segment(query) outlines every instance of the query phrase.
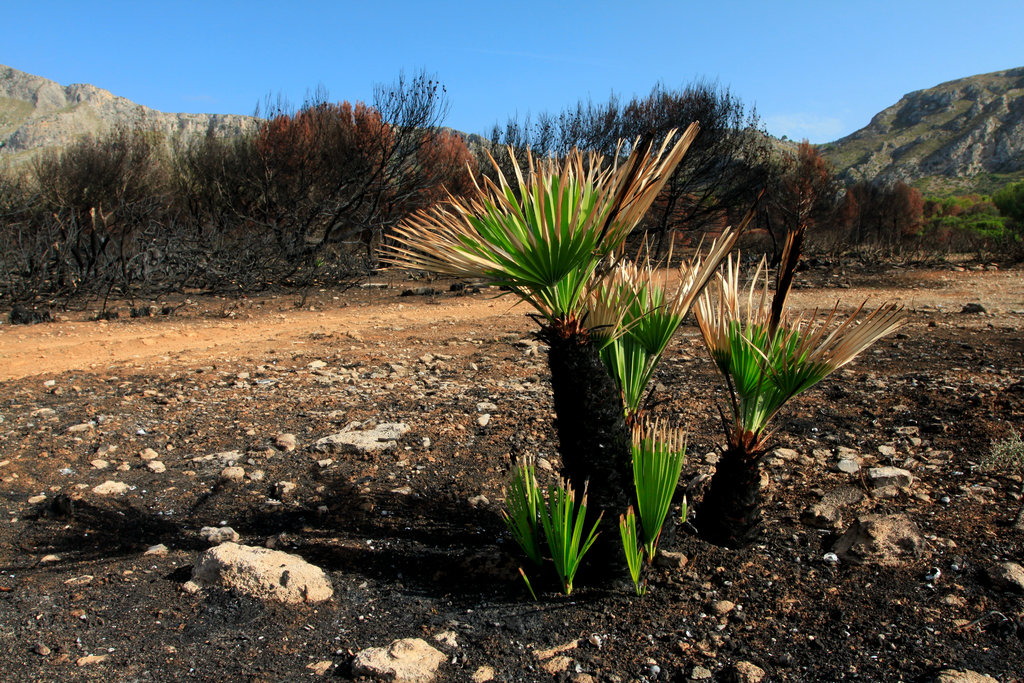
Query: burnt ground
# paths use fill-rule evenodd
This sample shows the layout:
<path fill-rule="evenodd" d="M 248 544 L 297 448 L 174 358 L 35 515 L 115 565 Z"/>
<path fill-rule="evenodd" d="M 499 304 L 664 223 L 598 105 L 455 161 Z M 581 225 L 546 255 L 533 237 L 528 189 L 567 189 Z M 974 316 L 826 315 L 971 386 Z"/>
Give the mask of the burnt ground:
<path fill-rule="evenodd" d="M 489 293 L 399 297 L 402 287 L 317 293 L 300 313 L 286 297 L 229 303 L 195 296 L 171 318 L 82 323 L 84 315 L 30 328 L 0 326 L 0 464 L 0 663 L 4 680 L 293 680 L 319 677 L 352 681 L 352 654 L 399 638 L 457 633 L 437 680 L 467 682 L 480 666 L 491 666 L 499 681 L 587 680 L 687 680 L 698 666 L 727 681 L 736 662 L 749 661 L 767 671 L 767 680 L 928 680 L 943 667 L 973 669 L 1004 681 L 1024 679 L 1024 598 L 989 581 L 988 569 L 1000 561 L 1024 561 L 1024 532 L 1012 525 L 1023 502 L 1020 471 L 983 468 L 991 444 L 1024 426 L 1024 297 L 1020 270 L 807 272 L 796 300 L 806 306 L 865 295 L 906 301 L 912 322 L 783 411 L 772 443 L 795 450 L 768 458 L 773 497 L 762 542 L 738 551 L 709 546 L 681 525 L 662 546 L 686 554 L 686 567 L 651 569 L 647 596 L 635 597 L 624 566 L 611 581 L 583 575 L 568 599 L 538 576 L 535 603 L 515 572 L 521 559 L 498 517 L 503 486 L 513 458 L 531 454 L 558 464 L 545 350 L 530 338 L 534 322 Z M 276 606 L 213 588 L 192 594 L 182 589 L 204 544 L 198 529 L 223 523 L 237 530 L 245 543 L 294 552 L 327 571 L 335 589 L 333 600 L 313 606 Z M 725 393 L 691 323 L 668 351 L 655 380 L 653 412 L 687 426 L 690 448 L 683 482 L 709 471 L 721 436 L 715 404 Z M 823 557 L 857 514 L 906 513 L 925 535 L 926 553 L 891 566 L 830 564 Z M 370 455 L 323 454 L 312 449 L 315 440 L 355 423 L 405 422 L 411 429 L 392 450 Z M 832 490 L 853 486 L 865 494 L 832 529 L 803 523 L 804 511 Z M 900 491 L 871 492 L 863 471 L 886 464 L 910 469 L 916 481 Z M 568 671 L 548 674 L 533 652 L 578 640 Z M 203 456 L 236 450 L 247 477 L 239 484 L 220 483 L 221 461 Z M 853 475 L 836 470 L 837 455 L 857 453 L 864 469 Z M 128 484 L 125 494 L 104 497 L 91 490 L 108 479 Z M 288 453 L 272 445 L 280 433 L 296 434 L 299 448 Z M 153 472 L 138 453 L 155 450 L 166 471 Z M 987 313 L 960 313 L 968 302 L 980 302 Z M 155 543 L 168 547 L 166 555 L 144 554 Z M 736 606 L 719 615 L 723 599 Z"/>

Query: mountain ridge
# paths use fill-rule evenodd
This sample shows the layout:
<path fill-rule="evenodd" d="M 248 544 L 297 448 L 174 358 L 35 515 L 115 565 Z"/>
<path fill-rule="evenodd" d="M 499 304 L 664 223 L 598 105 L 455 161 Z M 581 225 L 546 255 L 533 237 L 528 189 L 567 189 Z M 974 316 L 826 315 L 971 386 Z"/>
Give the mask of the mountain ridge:
<path fill-rule="evenodd" d="M 929 189 L 948 188 L 973 189 L 992 181 L 1024 174 L 1024 66 L 1011 69 L 955 79 L 933 87 L 907 93 L 898 102 L 875 115 L 868 125 L 841 139 L 818 146 L 824 156 L 834 164 L 841 179 L 849 183 L 864 180 L 887 182 L 903 181 Z"/>
<path fill-rule="evenodd" d="M 100 134 L 120 125 L 145 128 L 164 134 L 169 140 L 172 136 L 209 134 L 228 136 L 236 135 L 254 126 L 256 119 L 248 116 L 225 114 L 166 113 L 136 103 L 89 84 L 74 84 L 63 86 L 54 81 L 0 64 L 0 157 L 18 158 L 30 155 L 44 149 L 64 146 L 82 136 Z"/>

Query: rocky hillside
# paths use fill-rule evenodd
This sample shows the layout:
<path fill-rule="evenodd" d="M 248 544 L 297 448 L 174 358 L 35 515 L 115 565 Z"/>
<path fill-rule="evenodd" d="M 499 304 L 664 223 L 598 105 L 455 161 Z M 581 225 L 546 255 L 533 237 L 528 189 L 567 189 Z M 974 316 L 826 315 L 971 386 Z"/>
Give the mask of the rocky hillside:
<path fill-rule="evenodd" d="M 822 151 L 835 165 L 844 179 L 850 181 L 879 178 L 888 181 L 904 180 L 931 190 L 946 188 L 983 189 L 1024 175 L 1024 67 L 951 81 L 905 95 L 894 105 L 877 114 L 866 127 L 837 141 L 823 146 Z"/>
<path fill-rule="evenodd" d="M 210 131 L 219 135 L 235 135 L 253 124 L 252 117 L 236 115 L 165 113 L 135 103 L 89 84 L 61 85 L 53 81 L 0 65 L 0 158 L 17 159 L 26 157 L 39 150 L 64 145 L 82 135 L 102 133 L 117 125 L 140 126 L 163 133 L 169 138 L 175 135 L 205 134 Z"/>

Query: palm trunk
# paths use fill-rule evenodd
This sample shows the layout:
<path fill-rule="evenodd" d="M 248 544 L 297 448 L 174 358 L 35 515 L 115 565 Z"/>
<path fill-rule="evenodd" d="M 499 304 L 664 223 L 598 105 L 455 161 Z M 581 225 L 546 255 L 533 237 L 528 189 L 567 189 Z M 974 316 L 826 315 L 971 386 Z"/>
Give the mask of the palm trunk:
<path fill-rule="evenodd" d="M 698 507 L 695 523 L 702 538 L 712 544 L 732 548 L 747 546 L 759 537 L 763 528 L 762 509 L 768 498 L 767 477 L 759 467 L 763 450 L 730 439 L 730 443 L 720 458 L 703 499 Z"/>
<path fill-rule="evenodd" d="M 543 334 L 550 348 L 548 359 L 551 374 L 563 475 L 580 493 L 587 482 L 590 508 L 596 512 L 605 511 L 605 526 L 625 511 L 632 500 L 631 438 L 625 422 L 622 401 L 618 388 L 601 361 L 598 350 L 583 333 L 564 336 L 546 328 Z"/>

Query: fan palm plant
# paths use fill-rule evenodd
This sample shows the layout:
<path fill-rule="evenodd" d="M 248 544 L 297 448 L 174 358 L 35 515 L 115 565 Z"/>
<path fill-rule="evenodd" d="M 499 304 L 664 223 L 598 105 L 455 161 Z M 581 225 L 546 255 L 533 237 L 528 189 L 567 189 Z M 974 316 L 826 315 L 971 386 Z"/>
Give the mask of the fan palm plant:
<path fill-rule="evenodd" d="M 547 343 L 564 476 L 581 490 L 588 479 L 595 507 L 624 507 L 630 496 L 630 434 L 626 426 L 618 388 L 605 370 L 590 332 L 595 323 L 588 320 L 587 299 L 598 278 L 618 257 L 626 237 L 640 221 L 698 133 L 694 123 L 681 136 L 671 132 L 657 148 L 651 139 L 636 144 L 628 156 L 619 154 L 610 160 L 573 150 L 564 160 L 537 160 L 527 151 L 525 172 L 513 156 L 514 187 L 498 169 L 497 182 L 485 178 L 470 198 L 450 197 L 448 203 L 417 214 L 396 229 L 395 243 L 383 260 L 394 265 L 483 281 L 506 288 L 537 310 L 541 324 L 540 337 Z"/>
<path fill-rule="evenodd" d="M 836 308 L 822 321 L 788 314 L 785 303 L 799 256 L 799 235 L 794 234 L 786 241 L 774 296 L 769 302 L 766 264 L 762 259 L 744 297 L 741 291 L 739 264 L 730 259 L 699 299 L 696 314 L 703 339 L 729 390 L 732 423 L 724 419 L 727 442 L 697 514 L 696 524 L 707 541 L 733 547 L 749 543 L 760 531 L 764 486 L 759 465 L 770 434 L 766 428 L 785 403 L 848 363 L 880 338 L 896 330 L 905 321 L 901 307 L 886 303 L 860 320 L 863 303 L 846 321 L 836 322 Z"/>
<path fill-rule="evenodd" d="M 752 210 L 736 229 L 727 229 L 711 245 L 705 257 L 699 251 L 688 261 L 683 261 L 677 269 L 658 268 L 646 251 L 634 261 L 620 261 L 591 291 L 587 304 L 591 333 L 600 344 L 602 360 L 620 390 L 627 424 L 632 428 L 642 423 L 643 401 L 647 387 L 668 344 L 699 295 L 754 215 Z M 672 252 L 671 248 L 667 261 L 671 262 Z"/>

